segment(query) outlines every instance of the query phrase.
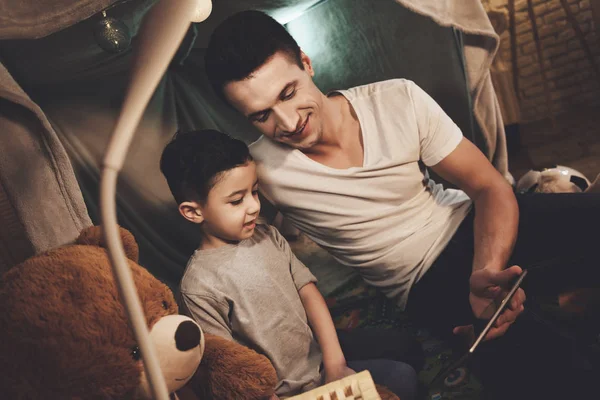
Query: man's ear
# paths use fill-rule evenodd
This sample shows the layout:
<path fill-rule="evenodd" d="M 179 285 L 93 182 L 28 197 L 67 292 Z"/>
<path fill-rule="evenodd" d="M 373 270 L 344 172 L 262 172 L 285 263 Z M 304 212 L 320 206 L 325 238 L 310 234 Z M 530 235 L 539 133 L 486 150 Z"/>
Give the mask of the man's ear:
<path fill-rule="evenodd" d="M 189 221 L 198 224 L 203 222 L 204 220 L 202 212 L 202 206 L 197 202 L 182 202 L 179 206 L 179 211 L 182 216 Z"/>
<path fill-rule="evenodd" d="M 301 60 L 304 66 L 305 70 L 309 72 L 310 76 L 313 77 L 314 75 L 314 70 L 310 59 L 302 50 L 301 53 Z"/>

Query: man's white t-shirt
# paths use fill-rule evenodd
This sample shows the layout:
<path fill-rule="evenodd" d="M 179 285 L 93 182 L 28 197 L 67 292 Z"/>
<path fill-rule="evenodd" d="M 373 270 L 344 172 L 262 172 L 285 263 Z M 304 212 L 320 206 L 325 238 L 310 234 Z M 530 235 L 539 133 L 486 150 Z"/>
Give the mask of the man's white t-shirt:
<path fill-rule="evenodd" d="M 330 168 L 311 159 L 300 151 L 262 137 L 250 146 L 251 153 L 257 164 L 261 193 L 299 229 L 334 256 L 340 263 L 356 268 L 367 282 L 382 289 L 390 297 L 396 299 L 401 309 L 406 306 L 410 287 L 420 279 L 447 244 L 470 209 L 472 202 L 463 191 L 444 188 L 426 178 L 420 161 L 429 167 L 437 164 L 454 150 L 463 138 L 461 131 L 432 98 L 410 80 L 395 79 L 339 91 L 351 104 L 359 120 L 364 146 L 364 166 L 345 169 Z"/>

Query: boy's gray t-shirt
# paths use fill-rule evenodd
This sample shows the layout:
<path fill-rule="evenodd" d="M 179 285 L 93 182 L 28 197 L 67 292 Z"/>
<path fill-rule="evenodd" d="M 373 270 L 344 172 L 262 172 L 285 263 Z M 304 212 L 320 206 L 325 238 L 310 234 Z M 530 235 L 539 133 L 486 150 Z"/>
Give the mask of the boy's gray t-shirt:
<path fill-rule="evenodd" d="M 322 354 L 308 322 L 306 313 L 298 292 L 304 285 L 317 281 L 313 274 L 293 254 L 287 242 L 274 227 L 258 224 L 253 236 L 235 245 L 226 245 L 217 249 L 197 250 L 190 259 L 181 282 L 181 299 L 182 311 L 197 321 L 205 332 L 233 340 L 269 357 L 279 377 L 276 392 L 279 396 L 292 395 L 311 389 L 321 384 L 320 366 L 322 361 Z"/>

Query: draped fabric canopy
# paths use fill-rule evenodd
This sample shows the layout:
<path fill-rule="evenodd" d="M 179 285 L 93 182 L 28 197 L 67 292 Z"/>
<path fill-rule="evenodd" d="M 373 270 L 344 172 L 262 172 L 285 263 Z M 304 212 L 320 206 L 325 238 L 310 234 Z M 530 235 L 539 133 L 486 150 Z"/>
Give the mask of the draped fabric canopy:
<path fill-rule="evenodd" d="M 203 73 L 204 46 L 213 27 L 230 13 L 253 8 L 267 11 L 284 23 L 313 61 L 316 71 L 315 81 L 323 91 L 390 78 L 412 78 L 441 104 L 471 140 L 475 141 L 502 172 L 506 174 L 504 136 L 498 125 L 497 106 L 487 71 L 497 47 L 497 39 L 479 0 L 467 0 L 459 7 L 451 0 L 379 0 L 367 6 L 363 0 L 215 0 L 213 13 L 206 22 L 194 25 L 154 96 L 134 137 L 118 185 L 119 222 L 133 232 L 141 247 L 141 264 L 174 288 L 180 277 L 188 257 L 198 243 L 197 227 L 181 219 L 158 166 L 161 150 L 177 130 L 217 128 L 252 143 L 259 135 L 250 124 L 213 94 Z M 47 125 L 32 130 L 23 122 L 19 128 L 37 136 L 43 145 L 27 147 L 32 159 L 46 160 L 48 165 L 35 168 L 53 170 L 59 186 L 69 190 L 39 192 L 9 202 L 23 225 L 37 227 L 28 231 L 32 240 L 49 232 L 44 241 L 35 241 L 32 251 L 39 252 L 71 240 L 82 226 L 99 223 L 98 188 L 101 161 L 120 108 L 127 81 L 131 51 L 110 55 L 99 47 L 93 35 L 93 29 L 108 2 L 96 1 L 81 2 L 63 0 L 64 7 L 57 7 L 55 2 L 21 0 L 13 13 L 1 13 L 12 1 L 0 0 L 0 37 L 13 39 L 0 41 L 0 56 L 7 70 L 0 69 L 0 127 L 8 129 L 15 113 L 6 113 L 1 101 L 9 101 L 22 107 L 25 117 L 35 121 L 47 118 Z M 154 1 L 129 0 L 115 5 L 107 13 L 122 20 L 135 36 L 143 14 Z M 347 269 L 340 268 L 330 258 L 320 257 L 322 265 L 309 265 L 321 280 L 326 292 L 350 276 Z M 7 150 L 0 159 L 0 178 L 8 169 L 33 168 L 22 159 L 11 159 Z M 36 180 L 6 182 L 0 179 L 9 194 L 23 187 L 35 192 Z M 40 198 L 56 206 L 54 213 L 42 215 L 35 213 Z M 35 25 L 34 2 L 39 13 L 56 12 L 55 18 L 43 18 Z M 3 139 L 2 147 L 23 145 Z M 71 211 L 69 220 L 59 204 Z"/>
<path fill-rule="evenodd" d="M 44 37 L 70 27 L 97 14 L 103 10 L 108 10 L 111 15 L 113 10 L 119 16 L 125 8 L 137 10 L 138 14 L 142 15 L 146 6 L 153 3 L 157 0 L 1 0 L 0 5 L 0 40 L 7 39 L 35 39 Z M 213 10 L 209 20 L 205 21 L 202 29 L 206 34 L 201 36 L 206 37 L 220 21 L 235 12 L 250 9 L 257 9 L 270 13 L 283 24 L 288 22 L 321 0 L 213 0 Z M 200 44 L 204 47 L 205 41 Z"/>

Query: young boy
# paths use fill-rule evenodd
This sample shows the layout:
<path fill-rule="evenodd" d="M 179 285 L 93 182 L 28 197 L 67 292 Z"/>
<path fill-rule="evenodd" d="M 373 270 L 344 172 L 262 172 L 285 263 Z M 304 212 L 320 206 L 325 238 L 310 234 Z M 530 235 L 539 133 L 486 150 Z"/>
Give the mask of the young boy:
<path fill-rule="evenodd" d="M 190 222 L 198 224 L 201 235 L 201 243 L 188 262 L 181 283 L 182 310 L 196 320 L 206 332 L 234 340 L 267 356 L 276 370 L 279 381 L 275 391 L 278 396 L 289 396 L 312 389 L 324 383 L 340 379 L 359 370 L 369 369 L 375 382 L 384 385 L 405 400 L 415 398 L 417 382 L 415 371 L 407 364 L 389 360 L 373 360 L 347 363 L 343 353 L 326 303 L 315 285 L 316 278 L 294 255 L 286 241 L 275 228 L 258 222 L 260 208 L 256 167 L 246 144 L 212 129 L 179 134 L 166 146 L 162 155 L 160 167 L 178 204 L 181 215 Z"/>

